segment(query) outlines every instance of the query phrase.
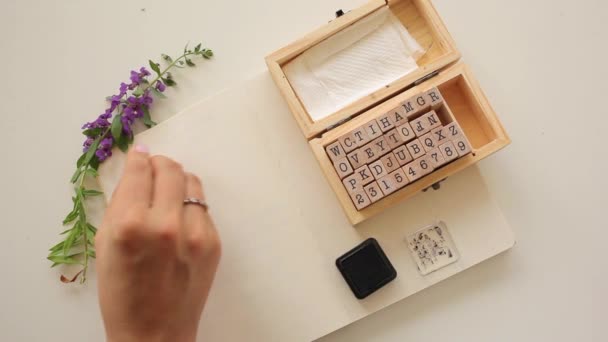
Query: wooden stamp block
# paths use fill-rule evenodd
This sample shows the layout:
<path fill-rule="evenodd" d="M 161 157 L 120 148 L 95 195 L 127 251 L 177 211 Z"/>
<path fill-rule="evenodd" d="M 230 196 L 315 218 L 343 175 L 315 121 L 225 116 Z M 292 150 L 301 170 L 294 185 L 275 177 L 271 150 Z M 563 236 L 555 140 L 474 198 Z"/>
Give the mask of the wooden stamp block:
<path fill-rule="evenodd" d="M 431 130 L 431 134 L 432 134 L 437 146 L 438 146 L 450 140 L 448 136 L 448 131 L 445 127 L 441 126 Z"/>
<path fill-rule="evenodd" d="M 446 163 L 445 159 L 443 155 L 438 148 L 435 149 L 430 151 L 426 154 L 429 158 L 433 166 L 433 169 L 436 169 L 440 167 Z"/>
<path fill-rule="evenodd" d="M 432 162 L 429 156 L 425 155 L 417 159 L 415 162 L 417 162 L 420 167 L 421 173 L 422 171 L 422 176 L 426 175 L 432 172 L 434 169 Z"/>
<path fill-rule="evenodd" d="M 367 195 L 371 203 L 374 203 L 384 197 L 384 195 L 380 189 L 378 183 L 374 181 L 374 182 L 371 183 L 364 187 L 365 192 Z"/>
<path fill-rule="evenodd" d="M 401 136 L 398 132 L 399 127 L 397 128 L 392 130 L 385 133 L 384 136 L 391 150 L 404 144 L 404 142 L 401 137 Z"/>
<path fill-rule="evenodd" d="M 391 149 L 386 139 L 382 136 L 372 141 L 376 154 L 378 158 L 387 153 L 390 152 Z"/>
<path fill-rule="evenodd" d="M 398 189 L 402 188 L 403 187 L 409 183 L 409 181 L 403 170 L 403 169 L 400 168 L 395 171 L 389 174 L 390 177 L 392 177 L 393 185 Z"/>
<path fill-rule="evenodd" d="M 328 146 L 327 145 L 325 149 L 331 161 L 334 162 L 339 159 L 343 158 L 346 154 L 340 142 L 336 141 Z"/>
<path fill-rule="evenodd" d="M 471 148 L 469 143 L 466 137 L 462 134 L 461 135 L 454 137 L 452 141 L 456 149 L 459 156 L 460 157 L 461 157 L 467 154 L 471 153 Z"/>
<path fill-rule="evenodd" d="M 384 133 L 394 128 L 396 126 L 395 125 L 391 118 L 391 112 L 388 112 L 376 118 L 376 120 L 379 126 L 381 131 Z"/>
<path fill-rule="evenodd" d="M 381 191 L 382 191 L 385 196 L 386 196 L 394 192 L 398 189 L 396 185 L 394 184 L 393 177 L 390 175 L 386 175 L 377 181 Z"/>
<path fill-rule="evenodd" d="M 438 147 L 437 143 L 432 132 L 430 132 L 419 138 L 426 152 L 428 152 Z"/>
<path fill-rule="evenodd" d="M 422 116 L 418 118 L 411 121 L 410 124 L 413 130 L 417 137 L 419 137 L 429 132 L 430 131 L 430 127 L 428 126 L 427 121 L 425 115 L 422 115 Z"/>
<path fill-rule="evenodd" d="M 363 125 L 364 128 L 369 140 L 373 140 L 381 136 L 382 136 L 382 132 L 376 120 L 372 120 L 367 123 Z"/>
<path fill-rule="evenodd" d="M 366 161 L 366 163 L 369 163 L 374 161 L 381 157 L 377 152 L 376 150 L 374 141 L 372 141 L 358 150 L 361 152 L 362 156 Z"/>
<path fill-rule="evenodd" d="M 425 154 L 425 151 L 422 144 L 419 139 L 415 139 L 409 143 L 404 146 L 406 146 L 408 151 L 414 160 Z"/>
<path fill-rule="evenodd" d="M 356 149 L 348 154 L 347 153 L 347 158 L 354 169 L 356 169 L 363 165 L 367 163 L 366 153 L 364 153 L 362 148 L 360 149 Z"/>
<path fill-rule="evenodd" d="M 444 102 L 444 100 L 441 94 L 437 88 L 435 87 L 426 92 L 427 97 L 430 102 L 430 105 L 433 110 L 436 110 L 442 106 Z"/>
<path fill-rule="evenodd" d="M 361 191 L 351 194 L 351 198 L 357 210 L 360 210 L 370 205 L 372 203 L 371 202 L 366 193 L 363 189 Z"/>
<path fill-rule="evenodd" d="M 392 151 L 396 158 L 400 166 L 403 166 L 407 164 L 412 161 L 413 161 L 413 159 L 406 146 L 402 145 Z"/>
<path fill-rule="evenodd" d="M 403 167 L 402 169 L 410 182 L 413 182 L 422 177 L 424 174 L 420 167 L 418 160 L 414 160 L 408 164 Z"/>
<path fill-rule="evenodd" d="M 416 102 L 416 98 L 412 97 L 404 101 L 400 104 L 402 111 L 405 115 L 408 120 L 416 116 L 420 113 L 422 109 Z"/>
<path fill-rule="evenodd" d="M 458 123 L 454 121 L 454 122 L 451 123 L 445 126 L 445 128 L 447 132 L 447 138 L 451 140 L 460 135 L 464 135 L 462 132 L 461 128 Z"/>
<path fill-rule="evenodd" d="M 441 122 L 437 114 L 434 110 L 433 110 L 423 116 L 427 119 L 427 128 L 428 126 L 430 131 L 431 130 L 442 126 Z"/>
<path fill-rule="evenodd" d="M 353 169 L 347 158 L 343 158 L 334 162 L 334 167 L 339 175 L 340 179 L 342 179 L 349 175 L 353 173 Z"/>
<path fill-rule="evenodd" d="M 346 189 L 348 193 L 352 195 L 352 194 L 363 190 L 363 185 L 359 176 L 358 173 L 354 173 L 342 180 L 342 182 Z"/>
<path fill-rule="evenodd" d="M 405 110 L 402 106 L 398 106 L 390 111 L 389 113 L 389 117 L 395 126 L 398 127 L 407 122 L 408 121 L 407 117 L 405 113 Z"/>
<path fill-rule="evenodd" d="M 368 184 L 373 181 L 374 181 L 374 178 L 368 166 L 366 165 L 365 165 L 355 170 L 354 173 L 358 175 L 360 182 L 361 185 L 364 186 Z"/>
<path fill-rule="evenodd" d="M 352 131 L 357 146 L 362 146 L 372 140 L 369 138 L 364 126 L 361 126 L 356 129 Z"/>
<path fill-rule="evenodd" d="M 396 129 L 401 138 L 402 142 L 406 143 L 416 138 L 416 135 L 413 130 L 409 122 L 406 122 L 396 128 Z"/>
<path fill-rule="evenodd" d="M 419 111 L 423 112 L 429 109 L 431 105 L 430 100 L 426 93 L 422 93 L 415 96 L 414 95 L 414 100 L 419 109 Z"/>
<path fill-rule="evenodd" d="M 383 160 L 377 160 L 377 161 L 370 164 L 368 166 L 371 173 L 374 178 L 377 179 L 381 178 L 388 174 L 388 173 L 382 161 Z"/>
<path fill-rule="evenodd" d="M 339 138 L 338 139 L 338 140 L 342 146 L 345 152 L 348 153 L 357 148 L 357 144 L 353 133 L 352 131 L 350 132 L 345 134 Z"/>
<path fill-rule="evenodd" d="M 380 159 L 382 162 L 388 174 L 400 168 L 400 166 L 396 156 L 395 156 L 393 152 L 389 152 L 388 154 L 384 156 Z"/>
<path fill-rule="evenodd" d="M 442 154 L 444 158 L 446 163 L 448 163 L 452 161 L 457 158 L 458 158 L 458 153 L 452 141 L 448 141 L 443 144 L 439 146 L 439 149 Z"/>

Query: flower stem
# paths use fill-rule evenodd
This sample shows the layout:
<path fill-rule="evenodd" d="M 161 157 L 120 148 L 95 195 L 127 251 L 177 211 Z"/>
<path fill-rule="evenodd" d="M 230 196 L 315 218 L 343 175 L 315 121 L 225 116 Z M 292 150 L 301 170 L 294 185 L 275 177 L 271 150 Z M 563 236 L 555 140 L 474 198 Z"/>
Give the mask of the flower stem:
<path fill-rule="evenodd" d="M 85 282 L 87 273 L 88 265 L 88 249 L 87 230 L 88 228 L 85 221 L 85 225 L 81 227 L 82 229 L 84 248 L 84 253 L 83 268 L 81 278 L 81 284 Z M 83 196 L 81 195 L 84 190 L 84 186 L 83 186 L 86 175 L 86 172 L 90 166 L 87 164 L 82 172 L 81 177 L 79 184 L 79 190 L 77 196 Z M 82 203 L 82 209 L 84 212 L 84 203 Z M 84 198 L 81 199 L 84 201 Z"/>

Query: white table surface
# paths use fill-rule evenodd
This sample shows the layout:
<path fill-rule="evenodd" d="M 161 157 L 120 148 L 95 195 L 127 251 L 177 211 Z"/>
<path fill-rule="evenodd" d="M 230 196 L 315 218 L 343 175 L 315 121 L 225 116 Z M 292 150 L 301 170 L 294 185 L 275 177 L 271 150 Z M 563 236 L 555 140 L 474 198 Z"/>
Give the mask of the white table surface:
<path fill-rule="evenodd" d="M 608 154 L 604 148 L 608 123 L 605 99 L 607 70 L 608 6 L 603 0 L 434 1 L 463 55 L 482 85 L 514 143 L 480 164 L 481 170 L 519 240 L 514 249 L 326 337 L 321 341 L 423 341 L 427 340 L 482 341 L 600 341 L 608 338 L 600 323 L 605 323 L 608 285 L 608 264 L 605 249 L 608 232 L 605 212 L 608 207 Z M 79 126 L 103 111 L 104 97 L 115 91 L 120 81 L 127 79 L 129 71 L 161 52 L 179 52 L 186 41 L 203 41 L 217 52 L 215 60 L 178 77 L 180 88 L 171 92 L 167 112 L 154 114 L 158 121 L 197 101 L 265 70 L 264 56 L 332 18 L 334 10 L 354 8 L 365 0 L 251 1 L 84 1 L 3 0 L 0 4 L 0 151 L 2 170 L 0 174 L 1 241 L 0 254 L 0 341 L 103 341 L 103 332 L 97 305 L 94 272 L 87 286 L 65 286 L 58 281 L 58 271 L 49 269 L 45 251 L 56 242 L 62 218 L 70 205 L 69 179 L 82 142 Z"/>

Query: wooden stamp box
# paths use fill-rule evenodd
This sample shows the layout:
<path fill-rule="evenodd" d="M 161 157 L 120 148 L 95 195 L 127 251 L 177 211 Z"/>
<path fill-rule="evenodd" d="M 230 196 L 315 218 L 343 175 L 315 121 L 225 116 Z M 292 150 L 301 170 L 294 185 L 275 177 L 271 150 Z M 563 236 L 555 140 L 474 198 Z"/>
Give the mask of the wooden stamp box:
<path fill-rule="evenodd" d="M 355 225 L 381 212 L 393 204 L 411 197 L 418 192 L 475 163 L 509 144 L 509 138 L 477 82 L 465 64 L 459 60 L 460 55 L 449 33 L 429 0 L 373 0 L 368 3 L 337 18 L 326 25 L 266 57 L 269 71 L 298 123 L 325 175 L 336 194 L 351 224 Z M 443 124 L 458 122 L 470 145 L 471 153 L 443 166 L 372 203 L 358 210 L 326 151 L 327 147 L 345 134 L 395 108 L 410 98 L 437 87 L 443 98 L 443 106 L 436 111 Z M 428 48 L 416 62 L 417 68 L 409 73 L 350 103 L 321 119 L 313 120 L 295 91 L 285 73 L 284 67 L 295 58 L 330 37 L 364 19 L 375 12 L 387 8 L 421 46 Z"/>

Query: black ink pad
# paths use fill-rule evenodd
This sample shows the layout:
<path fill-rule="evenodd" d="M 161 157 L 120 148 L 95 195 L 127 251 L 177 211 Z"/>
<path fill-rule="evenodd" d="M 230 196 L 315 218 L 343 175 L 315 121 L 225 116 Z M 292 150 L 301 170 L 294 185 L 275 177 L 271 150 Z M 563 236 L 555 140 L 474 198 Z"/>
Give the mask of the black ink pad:
<path fill-rule="evenodd" d="M 391 281 L 396 278 L 397 273 L 375 238 L 369 238 L 337 259 L 336 265 L 347 283 L 353 292 L 356 298 L 361 299 L 365 298 Z"/>

